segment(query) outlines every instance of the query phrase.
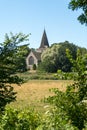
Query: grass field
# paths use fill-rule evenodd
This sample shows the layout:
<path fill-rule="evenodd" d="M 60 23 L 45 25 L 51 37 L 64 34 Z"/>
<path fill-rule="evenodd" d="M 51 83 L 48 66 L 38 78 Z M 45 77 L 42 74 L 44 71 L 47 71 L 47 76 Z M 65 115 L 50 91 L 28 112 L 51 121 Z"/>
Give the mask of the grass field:
<path fill-rule="evenodd" d="M 19 108 L 21 109 L 30 107 L 31 108 L 35 108 L 37 110 L 43 110 L 44 106 L 45 105 L 46 105 L 43 101 L 44 97 L 47 97 L 53 94 L 54 93 L 49 92 L 49 89 L 53 88 L 57 88 L 61 90 L 61 91 L 65 91 L 67 85 L 71 83 L 71 81 L 59 80 L 32 80 L 28 81 L 28 82 L 21 85 L 22 86 L 16 86 L 15 84 L 14 89 L 17 93 L 17 100 L 9 105 L 15 108 Z"/>

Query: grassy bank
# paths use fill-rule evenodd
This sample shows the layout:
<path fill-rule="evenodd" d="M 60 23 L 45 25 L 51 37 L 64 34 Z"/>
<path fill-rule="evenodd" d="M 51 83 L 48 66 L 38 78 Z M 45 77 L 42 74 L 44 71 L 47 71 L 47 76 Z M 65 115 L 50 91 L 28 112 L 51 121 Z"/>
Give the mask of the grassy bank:
<path fill-rule="evenodd" d="M 23 73 L 19 73 L 18 76 L 19 76 L 25 80 L 27 81 L 30 80 L 58 80 L 58 78 L 54 76 L 56 74 L 52 73 L 40 72 L 38 72 L 33 70 L 31 71 L 27 71 Z"/>

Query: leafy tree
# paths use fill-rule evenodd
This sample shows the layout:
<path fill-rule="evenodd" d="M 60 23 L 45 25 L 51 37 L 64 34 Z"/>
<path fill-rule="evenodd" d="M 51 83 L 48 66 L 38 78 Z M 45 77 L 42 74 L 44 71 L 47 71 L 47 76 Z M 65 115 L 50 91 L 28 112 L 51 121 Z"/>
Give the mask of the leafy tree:
<path fill-rule="evenodd" d="M 41 66 L 43 66 L 43 69 L 48 72 L 57 72 L 58 68 L 59 69 L 66 72 L 71 71 L 72 64 L 71 64 L 66 55 L 66 50 L 67 48 L 70 49 L 72 55 L 75 60 L 76 56 L 77 46 L 75 46 L 75 45 L 68 42 L 69 41 L 64 41 L 66 42 L 55 44 L 53 44 L 50 48 L 46 49 L 47 50 L 43 52 L 41 56 L 42 63 Z"/>
<path fill-rule="evenodd" d="M 29 53 L 30 49 L 29 50 L 28 44 L 24 44 L 26 45 L 21 45 L 18 49 L 18 54 L 16 55 L 19 55 L 19 61 L 20 59 L 19 63 L 21 63 L 17 65 L 17 69 L 19 72 L 23 72 L 27 70 L 26 65 L 26 57 Z"/>
<path fill-rule="evenodd" d="M 39 71 L 44 71 L 49 73 L 50 71 L 51 73 L 56 71 L 56 67 L 53 61 L 48 58 L 50 57 L 45 58 L 39 65 L 38 68 Z"/>
<path fill-rule="evenodd" d="M 69 4 L 69 8 L 73 10 L 73 11 L 76 10 L 81 9 L 82 10 L 82 14 L 78 17 L 78 21 L 79 20 L 81 24 L 83 24 L 87 25 L 87 0 L 71 0 L 71 2 Z"/>
<path fill-rule="evenodd" d="M 21 49 L 22 45 L 19 44 L 21 43 L 28 40 L 28 35 L 25 35 L 21 33 L 14 35 L 11 33 L 9 37 L 8 34 L 5 35 L 5 39 L 3 43 L 0 43 L 0 110 L 2 111 L 6 105 L 6 104 L 11 102 L 15 100 L 16 98 L 16 92 L 13 91 L 13 88 L 11 84 L 16 84 L 20 85 L 23 81 L 23 80 L 19 78 L 16 74 L 19 70 L 20 58 L 22 58 L 23 54 L 22 56 Z"/>
<path fill-rule="evenodd" d="M 86 127 L 85 125 L 87 122 L 87 66 L 86 62 L 87 58 L 87 55 L 86 55 L 83 57 L 78 49 L 77 56 L 76 60 L 74 60 L 70 54 L 69 50 L 67 50 L 67 52 L 68 56 L 71 61 L 73 65 L 73 70 L 76 74 L 76 76 L 74 78 L 74 82 L 70 85 L 68 85 L 66 91 L 64 92 L 57 90 L 59 89 L 54 89 L 55 95 L 51 97 L 48 98 L 48 102 L 52 103 L 56 107 L 54 107 L 55 109 L 54 118 L 58 116 L 56 115 L 61 115 L 60 118 L 61 118 L 60 120 L 64 122 L 66 124 L 67 121 L 67 124 L 72 124 L 75 128 L 76 129 L 81 130 Z M 56 122 L 53 122 L 57 127 L 58 123 L 57 117 L 55 121 Z"/>
<path fill-rule="evenodd" d="M 68 41 L 63 42 L 65 43 L 58 43 L 61 45 L 59 49 L 59 54 L 57 58 L 58 58 L 57 61 L 56 65 L 57 63 L 57 69 L 60 69 L 65 72 L 70 72 L 72 67 L 72 64 L 68 58 L 66 54 L 66 49 L 69 49 L 73 58 L 76 59 L 76 54 L 78 46 L 77 48 L 77 46 L 73 44 L 68 42 Z"/>

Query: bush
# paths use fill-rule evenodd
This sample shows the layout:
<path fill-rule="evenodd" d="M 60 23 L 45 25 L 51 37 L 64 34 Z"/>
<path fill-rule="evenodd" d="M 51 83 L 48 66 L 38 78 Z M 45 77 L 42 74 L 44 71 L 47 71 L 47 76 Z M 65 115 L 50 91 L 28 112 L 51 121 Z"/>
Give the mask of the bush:
<path fill-rule="evenodd" d="M 55 75 L 54 73 L 54 77 L 58 79 L 59 80 L 73 80 L 73 77 L 74 79 L 77 75 L 77 73 L 75 72 L 64 72 L 60 70 L 59 69 Z"/>
<path fill-rule="evenodd" d="M 77 75 L 73 77 L 73 83 L 67 86 L 66 90 L 67 91 L 63 92 L 57 89 L 53 89 L 54 95 L 48 98 L 47 99 L 48 103 L 53 104 L 54 108 L 55 111 L 53 111 L 49 114 L 51 115 L 50 120 L 52 117 L 52 121 L 51 125 L 53 123 L 55 130 L 57 130 L 59 126 L 59 122 L 61 126 L 62 124 L 60 123 L 64 122 L 63 125 L 63 126 L 67 126 L 65 125 L 68 124 L 74 128 L 76 128 L 73 130 L 87 130 L 87 98 L 87 70 L 86 66 L 87 56 L 86 54 L 84 58 L 81 54 L 79 50 L 77 52 L 77 58 L 75 61 L 72 57 L 67 50 L 68 57 L 69 57 L 72 62 L 74 67 L 73 68 L 73 72 L 77 74 Z M 60 73 L 61 75 L 61 71 L 57 71 Z M 65 127 L 64 130 L 66 130 Z"/>
<path fill-rule="evenodd" d="M 33 64 L 33 70 L 36 70 L 36 64 Z"/>
<path fill-rule="evenodd" d="M 4 113 L 0 119 L 0 130 L 35 130 L 40 124 L 41 119 L 40 118 L 39 114 L 37 113 L 33 110 L 22 110 L 22 111 L 10 108 L 7 108 Z"/>

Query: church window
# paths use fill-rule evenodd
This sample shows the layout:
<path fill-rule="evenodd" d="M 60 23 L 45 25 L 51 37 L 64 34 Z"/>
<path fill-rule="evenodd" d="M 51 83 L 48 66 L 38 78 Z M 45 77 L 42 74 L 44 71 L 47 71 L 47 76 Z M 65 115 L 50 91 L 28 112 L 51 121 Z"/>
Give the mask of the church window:
<path fill-rule="evenodd" d="M 34 58 L 31 56 L 29 59 L 29 64 L 32 65 L 34 64 Z"/>

